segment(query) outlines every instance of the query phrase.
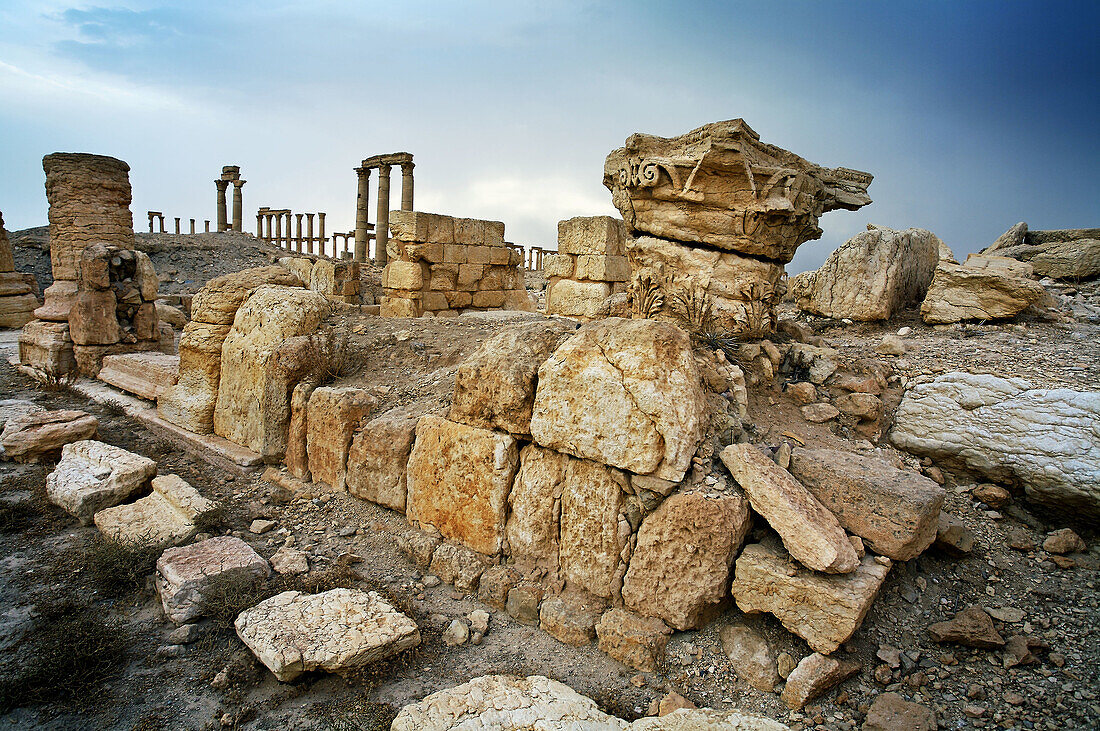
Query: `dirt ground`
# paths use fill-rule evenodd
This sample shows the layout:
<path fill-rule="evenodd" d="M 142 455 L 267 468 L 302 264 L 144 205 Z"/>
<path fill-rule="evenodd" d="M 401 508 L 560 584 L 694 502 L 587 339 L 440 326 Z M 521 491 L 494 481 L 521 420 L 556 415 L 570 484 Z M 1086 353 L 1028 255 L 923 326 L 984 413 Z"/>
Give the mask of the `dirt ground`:
<path fill-rule="evenodd" d="M 159 440 L 116 411 L 66 391 L 46 392 L 6 363 L 14 338 L 0 337 L 0 398 L 29 398 L 46 407 L 85 409 L 100 418 L 99 438 L 157 460 L 160 473 L 176 473 L 228 510 L 211 532 L 237 534 L 268 559 L 287 541 L 310 555 L 311 575 L 333 575 L 352 585 L 381 590 L 420 624 L 424 640 L 419 648 L 349 680 L 314 672 L 283 684 L 255 662 L 231 630 L 206 622 L 204 638 L 190 645 L 168 645 L 172 625 L 165 620 L 150 582 L 140 579 L 131 592 L 95 575 L 96 533 L 44 501 L 44 481 L 52 466 L 0 463 L 0 709 L 0 728 L 85 729 L 385 729 L 399 706 L 487 673 L 540 674 L 561 680 L 626 719 L 645 713 L 651 702 L 673 689 L 700 706 L 739 708 L 807 729 L 857 729 L 875 695 L 889 689 L 934 708 L 943 728 L 1082 729 L 1100 725 L 1100 674 L 1098 550 L 1077 557 L 1074 568 L 1060 569 L 1040 550 L 1020 552 L 1006 546 L 1007 532 L 1022 529 L 1041 543 L 1046 531 L 1064 525 L 1065 518 L 1039 514 L 1021 502 L 997 512 L 971 498 L 972 478 L 948 473 L 946 507 L 976 534 L 976 551 L 959 560 L 934 551 L 894 567 L 862 627 L 840 653 L 863 664 L 863 672 L 798 712 L 789 712 L 776 695 L 757 692 L 735 676 L 718 640 L 720 627 L 742 616 L 732 607 L 703 630 L 675 634 L 659 672 L 638 674 L 590 647 L 573 648 L 496 610 L 482 644 L 446 647 L 440 635 L 450 621 L 484 605 L 424 576 L 397 549 L 387 528 L 403 525 L 404 516 L 323 488 L 297 497 L 259 478 L 226 474 Z M 810 324 L 848 361 L 876 358 L 894 374 L 886 404 L 899 398 L 906 377 L 957 369 L 1025 377 L 1036 385 L 1100 390 L 1100 325 L 1077 321 L 928 328 L 912 313 L 888 327 L 815 320 Z M 352 335 L 348 365 L 338 381 L 371 389 L 384 408 L 417 401 L 445 410 L 458 363 L 493 332 L 516 320 L 511 315 L 405 320 L 350 315 L 343 324 Z M 752 388 L 747 432 L 752 441 L 776 445 L 785 431 L 810 444 L 876 451 L 886 459 L 919 468 L 917 459 L 853 433 L 847 424 L 811 425 L 803 420 L 779 381 Z M 996 622 L 1003 635 L 1026 634 L 1046 643 L 1038 664 L 1004 668 L 1001 653 L 934 644 L 926 627 L 970 605 L 1022 610 L 1020 622 Z M 67 672 L 30 701 L 9 678 L 45 660 L 50 627 L 70 627 L 78 628 L 64 637 L 63 647 L 102 646 L 99 663 L 56 665 Z M 811 650 L 767 615 L 751 618 L 779 651 L 800 659 Z M 873 345 L 904 324 L 913 329 L 903 358 L 877 356 Z M 901 668 L 878 683 L 873 672 L 881 644 L 902 649 Z M 258 516 L 276 521 L 275 530 L 255 536 L 247 528 Z M 1092 546 L 1097 537 L 1089 526 L 1076 526 Z M 768 530 L 758 526 L 751 539 L 760 539 Z"/>

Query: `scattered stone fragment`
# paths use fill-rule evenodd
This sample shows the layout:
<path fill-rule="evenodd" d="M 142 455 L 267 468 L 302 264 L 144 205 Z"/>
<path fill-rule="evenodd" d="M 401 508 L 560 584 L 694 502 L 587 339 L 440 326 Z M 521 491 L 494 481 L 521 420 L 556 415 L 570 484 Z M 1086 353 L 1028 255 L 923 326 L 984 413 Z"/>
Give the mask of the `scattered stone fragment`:
<path fill-rule="evenodd" d="M 858 662 L 835 659 L 818 653 L 814 653 L 801 660 L 791 673 L 781 694 L 781 698 L 790 709 L 801 709 L 810 701 L 859 672 L 861 666 Z"/>
<path fill-rule="evenodd" d="M 447 542 L 443 542 L 435 549 L 430 566 L 430 571 L 443 581 L 452 585 L 460 591 L 469 592 L 473 591 L 477 588 L 480 577 L 489 564 L 488 559 L 484 556 L 465 547 Z"/>
<path fill-rule="evenodd" d="M 470 635 L 469 627 L 463 619 L 459 618 L 455 618 L 450 623 L 442 635 L 442 639 L 445 644 L 449 646 L 457 646 L 465 644 L 468 640 Z"/>
<path fill-rule="evenodd" d="M 94 521 L 98 529 L 109 538 L 120 541 L 178 545 L 192 536 L 197 530 L 195 521 L 198 516 L 217 507 L 216 503 L 206 499 L 192 486 L 175 474 L 169 474 L 152 478 L 152 493 L 132 503 L 104 509 L 94 514 Z"/>
<path fill-rule="evenodd" d="M 723 449 L 721 459 L 732 475 L 746 492 L 753 510 L 762 515 L 783 539 L 784 545 L 794 558 L 813 570 L 833 573 L 847 573 L 855 570 L 860 563 L 855 551 L 836 517 L 826 508 L 801 484 L 786 471 L 779 467 L 759 449 L 749 444 L 735 444 Z"/>
<path fill-rule="evenodd" d="M 497 565 L 486 568 L 481 575 L 478 584 L 478 599 L 488 605 L 497 609 L 504 609 L 506 604 L 508 592 L 521 580 L 522 576 L 515 568 L 505 565 Z"/>
<path fill-rule="evenodd" d="M 307 554 L 302 551 L 284 545 L 271 557 L 271 566 L 278 573 L 284 575 L 300 575 L 309 572 L 309 563 Z"/>
<path fill-rule="evenodd" d="M 808 405 L 814 403 L 817 399 L 817 393 L 816 388 L 813 383 L 807 382 L 796 382 L 788 385 L 786 389 L 787 393 L 796 404 L 803 405 Z"/>
<path fill-rule="evenodd" d="M 862 731 L 936 731 L 938 727 L 934 711 L 921 704 L 907 701 L 898 693 L 889 692 L 878 695 L 873 702 L 862 727 Z"/>
<path fill-rule="evenodd" d="M 872 550 L 896 560 L 908 560 L 920 554 L 935 540 L 940 507 L 945 496 L 944 489 L 928 479 L 909 471 L 900 470 L 882 459 L 838 450 L 797 448 L 792 451 L 790 471 L 822 504 L 834 514 L 843 528 L 863 538 Z"/>
<path fill-rule="evenodd" d="M 936 538 L 934 544 L 936 548 L 951 556 L 960 558 L 969 554 L 973 549 L 975 541 L 973 533 L 965 525 L 961 520 L 951 514 L 941 511 L 938 518 Z"/>
<path fill-rule="evenodd" d="M 1006 545 L 1016 550 L 1025 551 L 1030 551 L 1035 549 L 1038 545 L 1036 540 L 1026 529 L 1020 528 L 1015 528 L 1008 531 L 1006 538 Z"/>
<path fill-rule="evenodd" d="M 463 729 L 493 729 L 497 731 L 526 731 L 533 728 L 542 731 L 623 731 L 630 726 L 627 722 L 600 711 L 595 701 L 581 695 L 562 683 L 541 676 L 517 677 L 501 675 L 490 675 L 477 678 L 461 685 L 433 693 L 418 702 L 402 708 L 392 724 L 391 731 L 459 731 Z"/>
<path fill-rule="evenodd" d="M 282 682 L 290 681 L 305 671 L 317 669 L 344 675 L 358 668 L 399 653 L 421 643 L 419 630 L 413 621 L 393 608 L 376 593 L 343 588 L 337 588 L 319 594 L 309 595 L 294 591 L 282 592 L 241 613 L 234 623 L 238 636 L 267 668 Z"/>
<path fill-rule="evenodd" d="M 637 535 L 637 541 L 622 588 L 623 601 L 628 608 L 641 614 L 660 618 L 675 629 L 684 630 L 699 626 L 706 613 L 726 597 L 730 570 L 734 558 L 751 526 L 747 501 L 738 493 L 712 495 L 702 491 L 688 491 L 671 496 L 643 521 Z"/>
<path fill-rule="evenodd" d="M 241 539 L 229 536 L 220 536 L 184 546 L 167 549 L 157 561 L 156 587 L 166 614 L 170 620 L 178 624 L 190 622 L 204 615 L 207 609 L 203 592 L 217 581 L 246 580 L 250 577 L 265 578 L 269 572 L 268 563 Z"/>
<path fill-rule="evenodd" d="M 875 347 L 875 352 L 883 355 L 896 356 L 903 356 L 906 352 L 906 344 L 898 335 L 886 334 Z"/>
<path fill-rule="evenodd" d="M 600 618 L 600 608 L 578 597 L 567 595 L 547 597 L 539 607 L 540 628 L 563 643 L 575 646 L 586 646 L 596 639 L 596 625 Z"/>
<path fill-rule="evenodd" d="M 413 528 L 407 530 L 395 532 L 394 539 L 399 549 L 421 570 L 428 570 L 432 561 L 436 549 L 443 540 L 436 532 L 429 532 Z"/>
<path fill-rule="evenodd" d="M 995 629 L 991 618 L 979 606 L 971 606 L 957 613 L 953 619 L 933 624 L 928 629 L 933 640 L 940 643 L 949 642 L 985 649 L 996 649 L 1005 646 L 1005 641 Z"/>
<path fill-rule="evenodd" d="M 788 652 L 781 652 L 777 659 L 777 669 L 781 678 L 786 679 L 794 669 L 797 664 L 793 657 Z"/>
<path fill-rule="evenodd" d="M 696 705 L 675 691 L 671 691 L 658 701 L 657 715 L 661 717 L 666 716 L 680 709 L 695 709 Z"/>
<path fill-rule="evenodd" d="M 672 631 L 666 624 L 659 619 L 639 616 L 623 609 L 615 608 L 604 613 L 595 627 L 600 651 L 630 667 L 643 672 L 656 672 L 658 663 L 664 655 L 666 646 Z"/>
<path fill-rule="evenodd" d="M 276 525 L 275 521 L 264 519 L 254 519 L 249 526 L 249 531 L 258 535 L 266 533 L 272 530 Z"/>
<path fill-rule="evenodd" d="M 508 592 L 506 603 L 506 611 L 517 622 L 530 626 L 539 626 L 539 606 L 544 592 L 541 586 L 532 582 L 525 581 L 519 583 Z"/>
<path fill-rule="evenodd" d="M 971 496 L 995 509 L 1003 507 L 1011 501 L 1011 493 L 1004 488 L 998 485 L 988 483 L 984 483 L 976 486 L 971 492 Z"/>
<path fill-rule="evenodd" d="M 885 564 L 866 556 L 852 573 L 840 575 L 823 574 L 793 565 L 785 550 L 766 544 L 753 544 L 746 547 L 736 561 L 732 591 L 738 607 L 744 613 L 767 612 L 775 615 L 786 628 L 803 638 L 816 651 L 829 654 L 852 636 L 869 610 L 889 570 L 890 560 L 879 556 Z"/>
<path fill-rule="evenodd" d="M 854 392 L 841 395 L 834 400 L 834 406 L 842 413 L 867 421 L 876 421 L 882 416 L 884 408 L 883 403 L 879 397 L 869 393 Z"/>
<path fill-rule="evenodd" d="M 835 419 L 840 415 L 840 411 L 834 406 L 828 403 L 819 402 L 806 405 L 800 408 L 800 412 L 805 420 L 814 423 L 823 423 Z"/>
<path fill-rule="evenodd" d="M 1029 665 L 1039 663 L 1039 658 L 1032 652 L 1043 647 L 1043 643 L 1025 635 L 1017 634 L 1009 637 L 1005 643 L 1003 655 L 1003 667 L 1009 668 L 1021 665 Z"/>
<path fill-rule="evenodd" d="M 1050 533 L 1044 541 L 1042 545 L 1043 550 L 1049 553 L 1058 554 L 1076 553 L 1085 551 L 1087 547 L 1085 543 L 1072 529 L 1065 528 Z"/>
<path fill-rule="evenodd" d="M 104 443 L 92 440 L 83 440 L 64 445 L 62 457 L 56 468 L 47 477 L 46 489 L 49 500 L 76 517 L 85 525 L 92 524 L 94 514 L 100 510 L 120 504 L 145 487 L 156 472 L 156 463 L 150 459 Z"/>
<path fill-rule="evenodd" d="M 780 680 L 775 655 L 767 640 L 761 633 L 742 623 L 723 626 L 718 634 L 724 652 L 729 659 L 737 675 L 755 688 L 764 692 L 773 692 Z"/>
<path fill-rule="evenodd" d="M 91 439 L 96 433 L 99 424 L 97 418 L 83 411 L 71 410 L 44 411 L 40 409 L 28 410 L 23 414 L 7 419 L 0 434 L 0 457 L 20 462 L 39 462 L 53 456 L 67 444 L 77 441 Z"/>
<path fill-rule="evenodd" d="M 198 640 L 205 633 L 203 628 L 199 624 L 190 623 L 179 626 L 169 633 L 167 640 L 168 643 L 174 645 L 185 645 L 190 644 Z"/>
<path fill-rule="evenodd" d="M 472 631 L 484 635 L 488 633 L 490 619 L 490 615 L 486 610 L 475 610 L 469 614 L 470 625 Z"/>

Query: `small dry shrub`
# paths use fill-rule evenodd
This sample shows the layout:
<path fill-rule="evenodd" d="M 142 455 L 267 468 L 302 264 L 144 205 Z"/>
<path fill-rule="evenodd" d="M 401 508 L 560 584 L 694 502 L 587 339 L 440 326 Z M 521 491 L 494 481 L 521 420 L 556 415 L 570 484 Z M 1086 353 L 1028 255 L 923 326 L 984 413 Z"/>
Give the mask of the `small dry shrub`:
<path fill-rule="evenodd" d="M 203 533 L 214 534 L 221 529 L 230 525 L 231 516 L 227 507 L 223 503 L 218 503 L 212 508 L 197 515 L 193 521 L 198 533 Z"/>
<path fill-rule="evenodd" d="M 58 370 L 51 366 L 44 369 L 37 369 L 36 378 L 41 388 L 48 391 L 57 391 L 69 388 L 77 379 L 79 374 L 76 369 Z"/>
<path fill-rule="evenodd" d="M 41 514 L 38 508 L 29 502 L 20 502 L 12 504 L 0 504 L 0 533 L 12 533 L 19 532 L 29 527 Z"/>
<path fill-rule="evenodd" d="M 104 597 L 122 597 L 140 590 L 144 587 L 146 577 L 155 571 L 157 560 L 165 548 L 165 544 L 157 544 L 146 541 L 116 541 L 97 533 L 90 539 L 83 552 L 83 566 L 95 589 Z"/>
<path fill-rule="evenodd" d="M 38 606 L 39 615 L 36 628 L 23 637 L 17 646 L 0 655 L 0 713 L 5 713 L 14 708 L 48 701 L 73 700 L 82 705 L 93 705 L 105 695 L 90 692 L 121 670 L 126 659 L 125 639 L 117 625 L 106 618 L 101 608 L 69 601 L 65 601 L 51 606 Z"/>
<path fill-rule="evenodd" d="M 325 324 L 317 332 L 308 335 L 307 359 L 308 357 L 307 378 L 315 380 L 322 385 L 351 374 L 349 325 L 346 317 L 338 317 Z"/>

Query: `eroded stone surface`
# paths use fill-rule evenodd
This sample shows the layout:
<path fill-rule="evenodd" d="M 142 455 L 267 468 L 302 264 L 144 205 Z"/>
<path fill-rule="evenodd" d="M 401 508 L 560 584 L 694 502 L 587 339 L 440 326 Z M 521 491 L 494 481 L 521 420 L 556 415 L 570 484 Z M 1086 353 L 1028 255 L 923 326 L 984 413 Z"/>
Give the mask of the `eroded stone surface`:
<path fill-rule="evenodd" d="M 775 653 L 764 635 L 743 623 L 735 623 L 721 628 L 719 635 L 723 651 L 729 659 L 737 675 L 755 688 L 764 692 L 773 692 L 780 680 Z"/>
<path fill-rule="evenodd" d="M 776 547 L 764 544 L 753 544 L 746 547 L 736 561 L 732 593 L 740 610 L 747 613 L 767 612 L 776 616 L 785 627 L 807 641 L 812 649 L 828 655 L 854 634 L 871 606 L 890 568 L 867 555 L 854 571 L 843 575 L 822 574 L 792 565 L 786 552 Z"/>
<path fill-rule="evenodd" d="M 1036 389 L 1024 380 L 953 372 L 910 387 L 895 413 L 890 439 L 900 449 L 972 470 L 997 483 L 1022 486 L 1028 498 L 1061 511 L 1083 511 L 1092 516 L 1100 515 L 1100 443 L 1095 436 L 1100 432 L 1100 392 L 1084 392 L 1067 389 Z"/>
<path fill-rule="evenodd" d="M 318 594 L 310 595 L 291 590 L 276 595 L 241 613 L 234 624 L 238 635 L 263 664 L 281 681 L 290 681 L 305 671 L 320 670 L 343 675 L 376 661 L 395 655 L 420 643 L 420 632 L 415 622 L 393 608 L 376 593 L 343 588 L 337 588 Z"/>
<path fill-rule="evenodd" d="M 656 671 L 658 663 L 664 656 L 667 643 L 672 631 L 665 623 L 658 619 L 639 616 L 623 609 L 615 608 L 604 613 L 596 626 L 599 649 L 610 657 L 637 670 L 648 672 Z"/>
<path fill-rule="evenodd" d="M 21 462 L 38 462 L 49 456 L 53 455 L 65 445 L 77 441 L 89 439 L 95 435 L 98 427 L 98 419 L 84 411 L 68 410 L 46 411 L 37 408 L 25 412 L 6 421 L 0 434 L 0 457 Z"/>
<path fill-rule="evenodd" d="M 119 504 L 144 487 L 156 471 L 156 463 L 152 460 L 115 446 L 92 440 L 83 440 L 63 445 L 61 461 L 47 477 L 46 491 L 50 501 L 81 520 L 84 525 L 92 524 L 94 514 L 100 510 Z"/>
<path fill-rule="evenodd" d="M 414 406 L 394 408 L 370 420 L 357 431 L 353 437 L 348 455 L 345 483 L 350 494 L 400 512 L 405 512 L 407 495 L 407 467 L 415 436 L 416 425 L 423 411 L 423 407 Z"/>
<path fill-rule="evenodd" d="M 727 711 L 710 709 L 682 708 L 656 718 L 650 717 L 638 719 L 629 726 L 630 731 L 789 731 L 789 726 L 760 716 L 746 715 L 738 711 Z"/>
<path fill-rule="evenodd" d="M 106 536 L 118 541 L 176 545 L 191 537 L 197 531 L 194 521 L 199 515 L 216 507 L 215 503 L 202 497 L 198 491 L 177 475 L 169 474 L 152 478 L 152 493 L 132 503 L 104 509 L 94 515 L 95 526 Z"/>
<path fill-rule="evenodd" d="M 955 323 L 965 320 L 994 320 L 1012 317 L 1046 297 L 1046 290 L 1037 282 L 1003 269 L 961 265 L 942 262 L 938 265 L 921 308 L 921 316 L 924 322 L 931 324 Z"/>
<path fill-rule="evenodd" d="M 184 624 L 205 615 L 207 610 L 203 593 L 214 583 L 227 577 L 266 577 L 270 570 L 267 562 L 241 539 L 230 536 L 219 536 L 185 546 L 166 549 L 157 562 L 156 588 L 166 615 L 177 624 Z"/>
<path fill-rule="evenodd" d="M 814 653 L 801 660 L 788 677 L 780 698 L 792 709 L 799 709 L 829 689 L 859 672 L 861 665 L 857 662 L 831 658 L 819 653 Z"/>
<path fill-rule="evenodd" d="M 844 531 L 834 515 L 808 490 L 758 448 L 750 444 L 733 444 L 722 451 L 720 458 L 747 494 L 751 505 L 782 537 L 784 545 L 794 558 L 811 569 L 832 573 L 849 573 L 857 568 L 859 560 Z"/>
<path fill-rule="evenodd" d="M 176 385 L 168 387 L 161 391 L 157 399 L 159 416 L 166 421 L 198 434 L 208 434 L 213 432 L 213 419 L 218 393 L 221 372 L 222 348 L 232 326 L 191 321 L 184 327 L 179 343 L 179 361 Z"/>
<path fill-rule="evenodd" d="M 928 478 L 913 472 L 898 469 L 883 459 L 838 450 L 795 448 L 791 455 L 790 472 L 833 513 L 844 528 L 865 540 L 872 550 L 895 560 L 908 560 L 920 554 L 935 541 L 940 510 L 945 496 L 945 489 Z"/>
<path fill-rule="evenodd" d="M 320 387 L 313 390 L 308 403 L 307 430 L 307 448 L 309 469 L 313 480 L 323 482 L 337 490 L 344 491 L 349 451 L 353 436 L 361 421 L 373 411 L 378 400 L 364 389 L 352 387 Z"/>
<path fill-rule="evenodd" d="M 159 353 L 146 352 L 104 356 L 103 365 L 97 377 L 106 383 L 143 398 L 155 401 L 163 391 L 178 383 L 180 357 Z"/>
<path fill-rule="evenodd" d="M 561 595 L 545 598 L 539 607 L 539 625 L 541 629 L 560 641 L 575 646 L 589 645 L 596 637 L 595 627 L 600 618 L 600 608 L 579 596 L 571 595 Z"/>
<path fill-rule="evenodd" d="M 416 439 L 409 459 L 407 475 L 408 496 L 406 512 L 411 523 L 434 526 L 446 537 L 487 555 L 498 553 L 502 546 L 506 515 L 506 502 L 518 464 L 518 449 L 514 437 L 457 423 L 430 414 L 421 418 L 416 428 Z"/>
<path fill-rule="evenodd" d="M 707 411 L 704 395 L 687 334 L 673 325 L 645 320 L 606 319 L 584 326 L 540 367 L 531 424 L 532 439 L 539 445 L 579 457 L 591 459 L 639 474 L 649 474 L 676 482 L 682 479 L 701 440 Z"/>
<path fill-rule="evenodd" d="M 659 617 L 675 629 L 684 630 L 699 626 L 706 612 L 726 597 L 730 567 L 751 525 L 747 500 L 737 493 L 690 491 L 670 496 L 642 522 L 622 590 L 623 600 L 628 608 L 645 615 Z"/>
<path fill-rule="evenodd" d="M 278 285 L 300 287 L 305 285 L 298 277 L 283 267 L 274 265 L 237 271 L 209 280 L 192 299 L 191 310 L 191 317 L 193 321 L 211 324 L 232 325 L 237 311 L 255 290 L 264 285 Z"/>

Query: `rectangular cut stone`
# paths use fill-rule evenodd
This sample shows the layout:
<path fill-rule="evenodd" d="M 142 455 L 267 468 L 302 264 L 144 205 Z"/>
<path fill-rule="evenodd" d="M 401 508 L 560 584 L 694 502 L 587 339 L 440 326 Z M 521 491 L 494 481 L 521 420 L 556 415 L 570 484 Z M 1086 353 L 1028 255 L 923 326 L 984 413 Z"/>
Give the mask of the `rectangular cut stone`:
<path fill-rule="evenodd" d="M 406 243 L 403 247 L 403 258 L 409 261 L 418 262 L 438 263 L 444 261 L 444 244 L 440 243 Z"/>
<path fill-rule="evenodd" d="M 415 211 L 390 211 L 389 225 L 391 238 L 405 242 L 425 242 L 443 244 L 452 244 L 455 240 L 455 220 L 451 216 Z"/>
<path fill-rule="evenodd" d="M 575 458 L 531 444 L 524 447 L 520 453 L 520 465 L 509 499 L 510 511 L 506 527 L 509 555 L 519 563 L 544 566 L 556 572 L 559 565 L 559 540 L 562 492 L 569 475 L 571 463 Z"/>
<path fill-rule="evenodd" d="M 477 291 L 472 294 L 472 306 L 476 308 L 498 308 L 503 306 L 505 299 L 505 292 L 501 291 Z"/>
<path fill-rule="evenodd" d="M 158 413 L 165 421 L 198 434 L 210 434 L 213 430 L 213 418 L 221 372 L 222 347 L 232 325 L 218 325 L 192 321 L 185 326 L 179 342 L 179 363 L 177 384 L 162 390 L 158 397 Z"/>
<path fill-rule="evenodd" d="M 469 307 L 472 303 L 472 294 L 467 291 L 444 292 L 449 308 L 458 309 Z"/>
<path fill-rule="evenodd" d="M 490 251 L 490 264 L 495 265 L 501 265 L 506 266 L 510 265 L 511 259 L 511 250 L 502 246 L 493 246 Z"/>
<path fill-rule="evenodd" d="M 46 373 L 59 375 L 76 371 L 76 363 L 68 324 L 63 322 L 50 322 L 42 320 L 34 320 L 24 325 L 19 335 L 19 355 L 20 363 Z"/>
<path fill-rule="evenodd" d="M 411 406 L 392 409 L 369 421 L 353 436 L 347 462 L 346 486 L 350 494 L 400 512 L 405 512 L 407 492 L 407 467 L 415 435 L 415 430 L 422 408 Z"/>
<path fill-rule="evenodd" d="M 558 252 L 564 254 L 621 256 L 625 255 L 623 242 L 627 235 L 623 220 L 607 216 L 581 217 L 558 221 Z"/>
<path fill-rule="evenodd" d="M 360 423 L 376 406 L 378 400 L 363 389 L 351 387 L 318 387 L 312 393 L 309 400 L 307 422 L 307 449 L 310 472 L 314 481 L 324 482 L 336 490 L 344 492 L 347 461 L 352 438 Z"/>
<path fill-rule="evenodd" d="M 747 493 L 751 505 L 782 537 L 784 545 L 794 558 L 813 570 L 831 573 L 849 573 L 858 567 L 859 559 L 846 534 L 834 515 L 825 507 L 802 485 L 758 448 L 750 444 L 733 444 L 722 451 L 721 458 L 733 477 Z"/>
<path fill-rule="evenodd" d="M 199 492 L 177 475 L 170 474 L 153 478 L 151 494 L 132 503 L 105 509 L 95 513 L 94 520 L 96 527 L 106 536 L 118 541 L 177 545 L 191 537 L 197 531 L 194 521 L 197 516 L 214 508 L 216 504 L 204 498 Z"/>
<path fill-rule="evenodd" d="M 310 670 L 322 670 L 343 675 L 421 644 L 421 637 L 416 623 L 384 601 L 378 593 L 344 588 L 336 588 L 313 596 L 290 590 L 272 597 L 241 613 L 234 623 L 237 634 L 262 663 L 281 681 L 287 682 Z"/>
<path fill-rule="evenodd" d="M 449 308 L 449 304 L 445 292 L 435 291 L 428 291 L 422 293 L 420 304 L 422 312 L 438 312 Z"/>
<path fill-rule="evenodd" d="M 576 459 L 568 464 L 568 475 L 562 485 L 560 545 L 560 565 L 565 579 L 573 585 L 599 597 L 612 598 L 619 592 L 621 581 L 620 564 L 630 525 L 620 515 L 625 490 L 628 484 L 626 475 L 619 470 L 597 462 Z"/>
<path fill-rule="evenodd" d="M 543 271 L 545 277 L 571 278 L 574 271 L 575 257 L 567 254 L 558 254 L 546 256 L 544 260 Z"/>
<path fill-rule="evenodd" d="M 418 262 L 404 261 L 390 261 L 383 271 L 382 278 L 382 286 L 387 289 L 418 290 L 423 288 L 426 281 L 430 281 L 430 270 L 427 265 Z"/>
<path fill-rule="evenodd" d="M 775 616 L 787 629 L 801 637 L 817 652 L 830 654 L 855 633 L 872 604 L 889 570 L 890 560 L 865 556 L 854 572 L 843 575 L 828 575 L 792 566 L 789 555 L 780 548 L 762 544 L 754 544 L 746 547 L 736 561 L 732 592 L 739 609 L 746 613 L 766 612 Z"/>
<path fill-rule="evenodd" d="M 449 244 L 444 246 L 444 262 L 460 264 L 467 262 L 467 246 L 463 244 Z"/>
<path fill-rule="evenodd" d="M 497 554 L 502 548 L 508 496 L 518 464 L 518 450 L 515 439 L 511 436 L 452 422 L 437 416 L 423 416 L 417 424 L 415 441 L 408 464 L 407 481 L 408 491 L 407 514 L 411 523 L 434 526 L 445 537 L 487 555 Z"/>
<path fill-rule="evenodd" d="M 910 471 L 900 470 L 884 460 L 838 450 L 797 448 L 792 452 L 790 469 L 793 475 L 829 509 L 833 512 L 844 528 L 864 539 L 872 550 L 895 560 L 905 561 L 917 556 L 932 544 L 937 534 L 938 518 L 946 490 L 931 479 Z"/>
<path fill-rule="evenodd" d="M 592 319 L 596 318 L 603 303 L 611 294 L 611 288 L 607 282 L 580 282 L 569 279 L 562 279 L 548 287 L 547 300 L 547 314 L 560 315 L 585 319 Z"/>
<path fill-rule="evenodd" d="M 166 549 L 157 561 L 156 588 L 167 617 L 176 624 L 184 624 L 204 616 L 207 612 L 204 594 L 213 583 L 224 579 L 225 575 L 265 577 L 271 572 L 268 563 L 245 542 L 233 536 L 220 536 L 184 546 Z"/>
<path fill-rule="evenodd" d="M 39 307 L 39 302 L 33 293 L 26 293 L 0 297 L 0 328 L 8 328 L 13 329 L 20 328 L 34 319 L 34 310 Z"/>
<path fill-rule="evenodd" d="M 460 265 L 457 282 L 457 288 L 461 290 L 473 292 L 477 290 L 479 282 L 483 275 L 485 267 L 480 264 L 467 263 Z"/>
<path fill-rule="evenodd" d="M 431 266 L 430 285 L 430 289 L 434 291 L 451 291 L 456 288 L 459 268 L 457 264 L 447 264 L 435 264 Z"/>
<path fill-rule="evenodd" d="M 104 356 L 103 366 L 98 375 L 99 379 L 118 388 L 146 399 L 155 401 L 163 391 L 177 383 L 180 357 L 159 353 L 134 353 Z"/>
<path fill-rule="evenodd" d="M 454 218 L 455 243 L 477 246 L 502 246 L 503 242 L 505 226 L 502 222 L 474 219 Z"/>
<path fill-rule="evenodd" d="M 576 261 L 575 278 L 581 280 L 616 282 L 625 282 L 630 280 L 630 268 L 626 256 L 584 255 L 578 255 Z"/>
<path fill-rule="evenodd" d="M 490 265 L 490 247 L 471 245 L 467 249 L 467 262 L 473 264 Z"/>
<path fill-rule="evenodd" d="M 419 301 L 404 297 L 399 297 L 391 295 L 382 298 L 380 313 L 380 317 L 395 318 L 415 318 L 420 316 L 421 312 Z"/>
<path fill-rule="evenodd" d="M 92 524 L 94 514 L 100 510 L 120 504 L 144 488 L 156 471 L 156 464 L 153 460 L 96 440 L 83 440 L 63 445 L 61 461 L 47 477 L 46 489 L 49 500 L 76 517 L 85 525 Z"/>

